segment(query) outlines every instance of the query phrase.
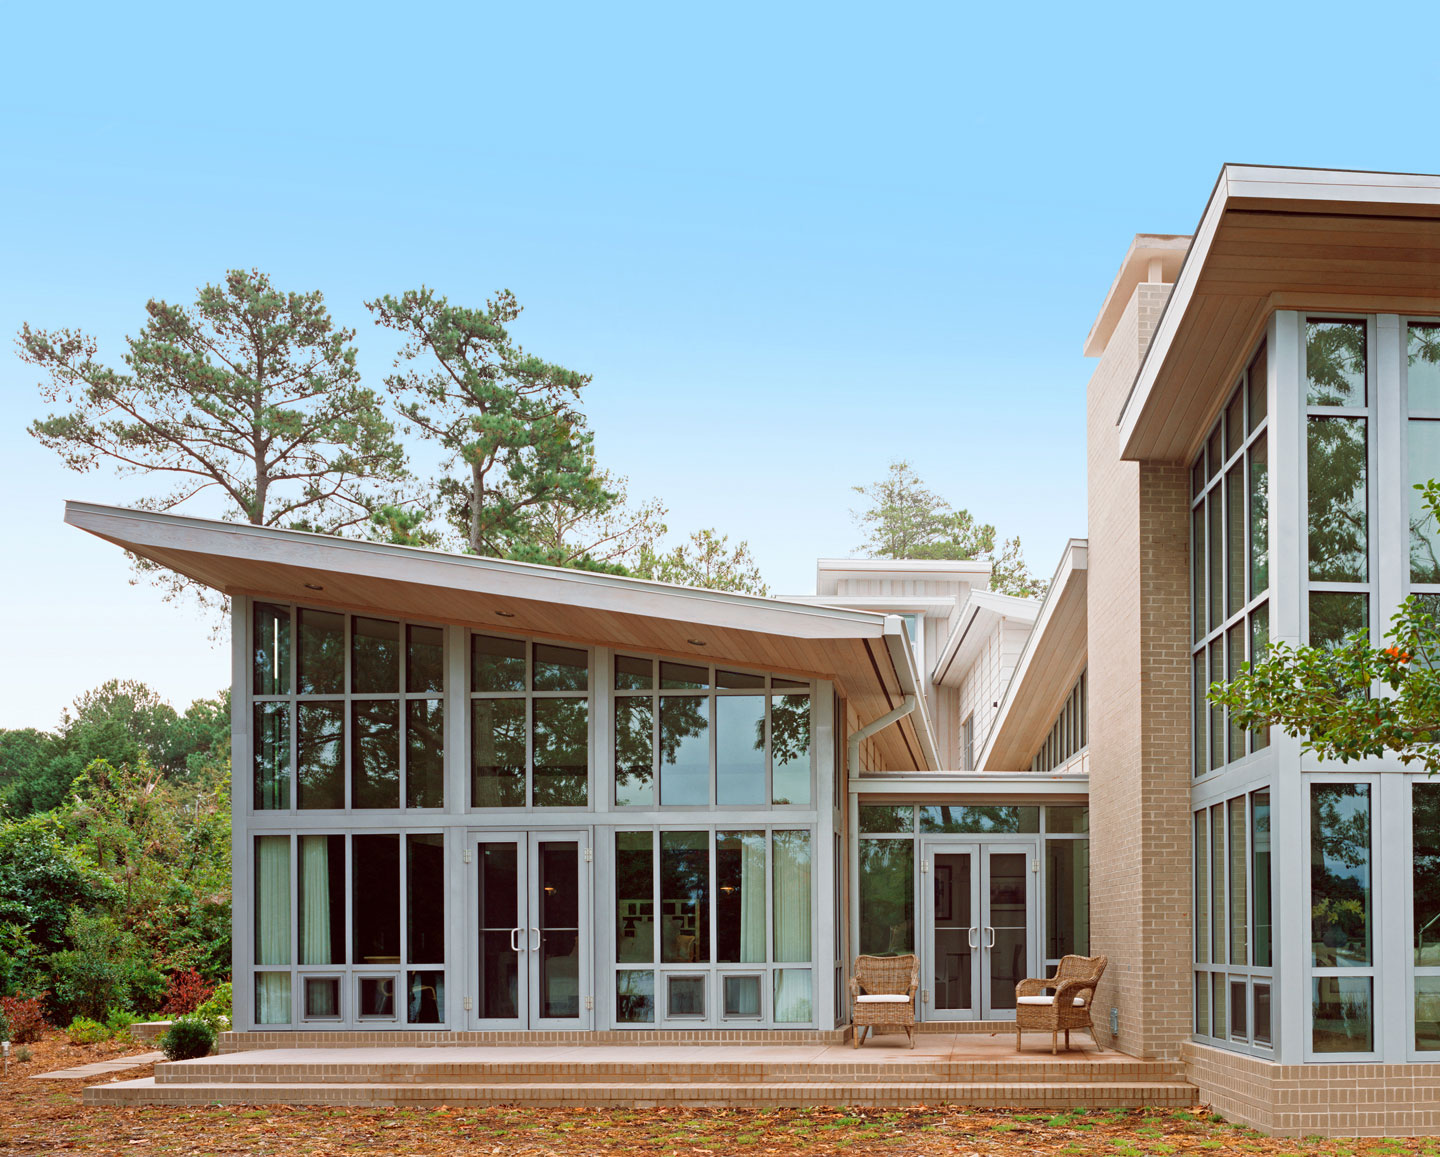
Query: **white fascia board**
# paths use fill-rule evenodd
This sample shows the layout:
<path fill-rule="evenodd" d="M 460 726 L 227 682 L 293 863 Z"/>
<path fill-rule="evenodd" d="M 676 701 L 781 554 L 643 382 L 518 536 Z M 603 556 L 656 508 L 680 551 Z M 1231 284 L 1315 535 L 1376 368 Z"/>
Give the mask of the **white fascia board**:
<path fill-rule="evenodd" d="M 800 638 L 885 638 L 886 616 L 868 611 L 790 603 L 766 597 L 708 590 L 611 575 L 244 524 L 72 501 L 66 503 L 65 522 L 120 544 L 167 549 L 445 588 Z"/>
<path fill-rule="evenodd" d="M 847 608 L 863 610 L 874 609 L 885 613 L 906 612 L 928 613 L 934 611 L 950 612 L 954 609 L 957 601 L 954 597 L 928 596 L 861 596 L 849 597 L 837 595 L 786 595 L 777 597 L 783 601 L 808 605 Z"/>
<path fill-rule="evenodd" d="M 1066 546 L 1041 606 L 1039 614 L 1011 675 L 976 760 L 977 766 L 984 767 L 1005 719 L 1015 704 L 1019 690 L 1030 667 L 1037 648 L 1072 576 L 1088 568 L 1088 539 L 1070 539 Z"/>
<path fill-rule="evenodd" d="M 913 724 L 922 748 L 922 754 L 927 770 L 939 769 L 940 763 L 932 726 L 928 713 L 926 693 L 921 683 L 920 674 L 904 620 L 900 616 L 891 614 L 885 617 L 885 643 L 904 695 L 914 696 L 916 707 L 909 717 Z"/>
<path fill-rule="evenodd" d="M 950 633 L 933 669 L 931 682 L 938 685 L 958 686 L 984 640 L 1003 620 L 1010 619 L 1032 627 L 1041 612 L 1043 600 L 1036 598 L 1026 598 L 977 589 L 971 591 L 965 603 L 961 607 L 958 621 Z M 958 674 L 952 681 L 946 681 L 959 662 Z"/>
<path fill-rule="evenodd" d="M 850 778 L 848 791 L 861 795 L 945 797 L 950 796 L 1083 796 L 1088 794 L 1088 774 L 1079 772 L 1059 773 L 1029 772 L 956 772 L 925 774 L 868 774 Z"/>
<path fill-rule="evenodd" d="M 817 559 L 817 571 L 822 573 L 831 572 L 855 572 L 871 577 L 890 575 L 897 577 L 913 576 L 919 574 L 952 573 L 961 574 L 990 574 L 993 564 L 984 560 L 902 559 Z"/>

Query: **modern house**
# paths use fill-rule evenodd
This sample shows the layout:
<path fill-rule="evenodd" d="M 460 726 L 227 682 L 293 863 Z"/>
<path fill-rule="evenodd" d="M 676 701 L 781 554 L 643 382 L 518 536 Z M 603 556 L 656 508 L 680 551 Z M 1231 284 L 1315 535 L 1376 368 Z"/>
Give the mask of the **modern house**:
<path fill-rule="evenodd" d="M 769 599 L 72 502 L 67 521 L 233 597 L 236 1049 L 309 1039 L 438 1043 L 494 1040 L 839 1041 L 848 1022 L 846 974 L 856 953 L 919 954 L 921 1027 L 993 1028 L 1014 1018 L 1014 983 L 1075 952 L 1109 957 L 1094 1016 L 1099 1041 L 1136 1057 L 1171 1061 L 1226 1116 L 1285 1133 L 1440 1132 L 1440 787 L 1391 760 L 1327 766 L 1286 736 L 1245 733 L 1205 702 L 1205 690 L 1273 641 L 1326 643 L 1367 626 L 1376 637 L 1408 593 L 1440 594 L 1439 533 L 1416 504 L 1412 484 L 1440 475 L 1440 177 L 1226 166 L 1192 236 L 1136 236 L 1083 346 L 1098 362 L 1087 396 L 1089 538 L 1066 543 L 1043 601 L 991 594 L 984 563 L 821 561 L 815 596 Z"/>

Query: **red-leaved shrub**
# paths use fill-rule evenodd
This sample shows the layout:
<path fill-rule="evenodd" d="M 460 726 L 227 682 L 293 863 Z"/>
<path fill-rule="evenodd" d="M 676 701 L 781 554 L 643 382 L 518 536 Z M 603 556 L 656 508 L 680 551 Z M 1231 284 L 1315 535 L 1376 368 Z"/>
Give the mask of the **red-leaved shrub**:
<path fill-rule="evenodd" d="M 180 1016 L 193 1012 L 213 994 L 216 985 L 207 981 L 193 968 L 171 975 L 167 983 L 165 1002 L 162 1007 L 162 1014 L 170 1016 Z"/>
<path fill-rule="evenodd" d="M 47 1025 L 44 1015 L 43 1003 L 47 993 L 43 992 L 37 996 L 28 998 L 21 995 L 0 998 L 0 1006 L 10 1027 L 10 1039 L 16 1043 L 26 1043 L 38 1041 Z"/>

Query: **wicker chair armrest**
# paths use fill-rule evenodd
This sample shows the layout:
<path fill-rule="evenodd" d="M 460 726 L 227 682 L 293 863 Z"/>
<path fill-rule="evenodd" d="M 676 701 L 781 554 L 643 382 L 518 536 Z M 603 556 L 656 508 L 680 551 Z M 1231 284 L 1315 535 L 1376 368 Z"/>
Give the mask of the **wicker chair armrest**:
<path fill-rule="evenodd" d="M 1098 982 L 1093 978 L 1082 978 L 1060 982 L 1056 989 L 1055 1004 L 1062 1006 L 1067 1006 L 1071 1004 L 1074 998 L 1087 994 L 1092 998 Z"/>
<path fill-rule="evenodd" d="M 1046 989 L 1055 987 L 1056 983 L 1053 979 L 1027 978 L 1017 982 L 1015 990 L 1017 997 L 1026 996 L 1043 995 Z"/>
<path fill-rule="evenodd" d="M 849 980 L 849 991 L 852 998 L 860 996 L 861 991 L 861 986 L 858 978 L 852 976 Z"/>
<path fill-rule="evenodd" d="M 912 1000 L 919 987 L 919 974 L 918 969 L 911 972 L 910 983 L 908 993 Z"/>

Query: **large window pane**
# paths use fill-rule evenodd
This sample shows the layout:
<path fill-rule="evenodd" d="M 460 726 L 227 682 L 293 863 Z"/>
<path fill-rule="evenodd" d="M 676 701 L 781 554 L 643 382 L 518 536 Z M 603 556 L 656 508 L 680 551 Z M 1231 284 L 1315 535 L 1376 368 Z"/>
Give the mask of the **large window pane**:
<path fill-rule="evenodd" d="M 1307 423 L 1308 544 L 1309 576 L 1313 581 L 1366 582 L 1368 571 L 1367 423 L 1365 418 L 1311 417 Z"/>
<path fill-rule="evenodd" d="M 1247 624 L 1242 618 L 1230 627 L 1226 635 L 1227 658 L 1227 678 L 1232 681 L 1239 675 L 1241 668 L 1247 660 L 1246 656 L 1247 636 Z M 1241 758 L 1246 754 L 1246 732 L 1234 720 L 1231 716 L 1227 732 L 1227 759 L 1232 762 Z"/>
<path fill-rule="evenodd" d="M 299 693 L 304 694 L 339 694 L 345 691 L 344 632 L 344 616 L 336 613 L 303 608 L 298 611 L 299 631 L 299 645 L 297 679 Z"/>
<path fill-rule="evenodd" d="M 1352 320 L 1306 320 L 1306 364 L 1307 406 L 1364 407 L 1367 403 L 1366 374 L 1366 322 Z"/>
<path fill-rule="evenodd" d="M 1371 830 L 1369 785 L 1361 784 L 1315 784 L 1311 786 L 1311 875 L 1312 963 L 1317 967 L 1353 967 L 1371 964 L 1370 897 Z"/>
<path fill-rule="evenodd" d="M 1208 558 L 1207 585 L 1209 601 L 1209 615 L 1208 630 L 1219 628 L 1224 619 L 1223 514 L 1221 486 L 1217 485 L 1208 495 L 1206 500 L 1207 514 Z"/>
<path fill-rule="evenodd" d="M 1208 711 L 1206 693 L 1208 685 L 1207 674 L 1207 653 L 1203 649 L 1192 657 L 1192 721 L 1193 771 L 1195 775 L 1203 775 L 1208 769 L 1206 745 Z"/>
<path fill-rule="evenodd" d="M 648 806 L 654 804 L 654 783 L 653 730 L 654 712 L 652 698 L 647 697 L 617 697 L 614 702 L 615 720 L 615 802 L 619 805 Z"/>
<path fill-rule="evenodd" d="M 1206 534 L 1205 507 L 1203 502 L 1192 511 L 1192 639 L 1198 642 L 1207 632 L 1206 610 L 1207 602 Z"/>
<path fill-rule="evenodd" d="M 406 702 L 406 806 L 410 808 L 439 808 L 444 806 L 444 736 L 443 701 L 436 699 L 414 699 Z"/>
<path fill-rule="evenodd" d="M 1209 716 L 1209 739 L 1210 769 L 1217 769 L 1225 763 L 1225 712 L 1223 708 L 1212 705 L 1208 708 Z M 1225 681 L 1224 654 L 1224 638 L 1215 638 L 1210 645 L 1210 683 L 1220 683 Z"/>
<path fill-rule="evenodd" d="M 1355 594 L 1343 592 L 1312 592 L 1309 597 L 1309 643 L 1313 646 L 1333 649 L 1339 646 L 1347 635 L 1368 628 L 1368 596 L 1362 593 Z"/>
<path fill-rule="evenodd" d="M 759 831 L 718 832 L 716 846 L 716 959 L 723 963 L 758 963 L 766 960 L 766 835 Z M 776 859 L 777 882 L 781 863 Z"/>
<path fill-rule="evenodd" d="M 472 701 L 472 807 L 524 807 L 526 767 L 525 701 L 517 699 L 480 699 Z"/>
<path fill-rule="evenodd" d="M 1245 479 L 1245 465 L 1243 460 L 1237 462 L 1227 473 L 1225 481 L 1225 499 L 1227 596 L 1226 609 L 1227 617 L 1238 612 L 1246 602 L 1245 583 L 1247 564 L 1247 554 L 1245 546 L 1248 492 Z"/>
<path fill-rule="evenodd" d="M 656 918 L 654 872 L 654 834 L 646 831 L 628 832 L 616 832 L 616 958 L 618 963 L 653 963 L 655 959 L 655 940 Z"/>
<path fill-rule="evenodd" d="M 297 709 L 297 806 L 303 809 L 341 809 L 345 807 L 343 763 L 344 741 L 344 705 L 340 702 L 301 702 Z"/>
<path fill-rule="evenodd" d="M 709 836 L 707 832 L 661 832 L 661 930 L 662 962 L 667 963 L 709 963 L 711 959 L 709 898 L 710 890 Z"/>
<path fill-rule="evenodd" d="M 358 808 L 399 808 L 399 704 L 396 699 L 352 702 L 352 735 L 351 742 L 353 807 Z"/>
<path fill-rule="evenodd" d="M 1267 410 L 1267 352 L 1263 343 L 1251 363 L 1247 377 L 1248 401 L 1248 429 L 1251 433 L 1264 421 Z"/>
<path fill-rule="evenodd" d="M 655 1019 L 655 1007 L 654 972 L 649 970 L 622 970 L 616 972 L 616 1022 L 622 1024 L 653 1023 Z"/>
<path fill-rule="evenodd" d="M 534 649 L 534 690 L 571 691 L 585 691 L 588 686 L 588 652 L 581 650 L 537 643 Z"/>
<path fill-rule="evenodd" d="M 914 844 L 911 839 L 859 839 L 859 887 L 860 921 L 859 953 L 884 956 L 914 952 Z"/>
<path fill-rule="evenodd" d="M 774 960 L 778 962 L 811 962 L 811 903 L 812 853 L 810 832 L 805 830 L 774 831 L 772 838 L 774 891 L 773 896 L 773 912 Z"/>
<path fill-rule="evenodd" d="M 580 698 L 538 698 L 533 701 L 534 721 L 533 749 L 534 767 L 533 804 L 538 807 L 551 806 L 585 807 L 588 799 L 588 701 Z"/>
<path fill-rule="evenodd" d="M 1440 324 L 1412 324 L 1408 326 L 1408 348 L 1407 389 L 1409 409 L 1413 412 L 1440 412 Z"/>
<path fill-rule="evenodd" d="M 1249 486 L 1248 493 L 1250 598 L 1255 597 L 1268 588 L 1268 455 L 1266 435 L 1262 434 L 1252 445 L 1249 451 Z"/>
<path fill-rule="evenodd" d="M 1023 805 L 939 805 L 919 807 L 919 822 L 921 832 L 1026 834 L 1039 832 L 1039 807 Z"/>
<path fill-rule="evenodd" d="M 775 970 L 775 997 L 774 1018 L 777 1023 L 808 1023 L 813 1019 L 812 974 L 808 969 L 785 968 Z"/>
<path fill-rule="evenodd" d="M 1209 924 L 1209 889 L 1207 812 L 1202 810 L 1194 813 L 1193 851 L 1194 855 L 1193 873 L 1195 892 L 1194 912 L 1195 916 L 1195 960 L 1198 964 L 1211 962 Z"/>
<path fill-rule="evenodd" d="M 345 960 L 345 881 L 344 836 L 302 835 L 299 839 L 299 963 L 303 965 L 343 964 Z"/>
<path fill-rule="evenodd" d="M 782 695 L 771 698 L 772 802 L 779 804 L 809 805 L 811 801 L 811 772 L 810 757 L 811 723 L 809 695 Z"/>
<path fill-rule="evenodd" d="M 1253 918 L 1254 966 L 1261 967 L 1272 967 L 1271 914 L 1271 835 L 1270 794 L 1267 790 L 1252 793 L 1252 816 L 1251 839 L 1253 890 Z M 1259 1011 L 1257 1003 L 1257 1030 L 1258 1034 Z"/>
<path fill-rule="evenodd" d="M 1089 955 L 1089 883 L 1088 840 L 1066 839 L 1046 840 L 1046 926 L 1047 934 L 1046 957 L 1052 959 L 1071 954 Z"/>
<path fill-rule="evenodd" d="M 915 830 L 915 808 L 910 805 L 863 805 L 859 806 L 859 831 L 864 834 L 888 834 L 911 833 Z"/>
<path fill-rule="evenodd" d="M 255 964 L 264 966 L 287 965 L 291 962 L 291 927 L 290 836 L 258 836 L 254 844 Z M 287 976 L 285 987 L 288 1019 L 289 981 Z"/>
<path fill-rule="evenodd" d="M 410 693 L 439 692 L 444 691 L 444 633 L 443 628 L 410 624 L 406 629 L 407 633 L 405 690 Z"/>
<path fill-rule="evenodd" d="M 1373 1021 L 1372 1002 L 1373 982 L 1370 977 L 1345 977 L 1328 976 L 1312 978 L 1312 1048 L 1315 1053 L 1363 1053 L 1373 1051 Z"/>
<path fill-rule="evenodd" d="M 437 833 L 407 834 L 406 916 L 407 934 L 407 964 L 442 963 L 445 959 L 445 901 L 446 879 L 444 860 L 444 835 Z"/>
<path fill-rule="evenodd" d="M 1249 829 L 1245 796 L 1239 796 L 1228 801 L 1229 841 L 1229 926 L 1230 964 L 1247 965 L 1249 928 L 1247 878 L 1247 838 Z"/>
<path fill-rule="evenodd" d="M 615 688 L 619 690 L 644 690 L 654 688 L 653 660 L 621 655 L 615 655 L 614 660 Z"/>
<path fill-rule="evenodd" d="M 479 843 L 477 881 L 479 945 L 478 1010 L 481 1019 L 511 1019 L 518 1015 L 519 954 L 514 950 L 520 932 L 518 843 L 486 840 Z"/>
<path fill-rule="evenodd" d="M 1440 975 L 1415 976 L 1414 983 L 1414 1039 L 1416 1051 L 1440 1051 Z"/>
<path fill-rule="evenodd" d="M 665 696 L 660 699 L 660 757 L 660 802 L 664 805 L 707 805 L 710 797 L 710 748 L 708 730 L 708 698 L 697 696 Z"/>
<path fill-rule="evenodd" d="M 1255 608 L 1250 617 L 1250 662 L 1255 663 L 1263 662 L 1268 653 L 1270 643 L 1269 628 L 1268 604 L 1262 603 Z M 1270 726 L 1263 726 L 1250 732 L 1251 751 L 1258 751 L 1268 746 L 1270 739 Z"/>
<path fill-rule="evenodd" d="M 474 635 L 471 639 L 471 690 L 478 692 L 524 691 L 525 687 L 526 643 L 519 639 Z"/>
<path fill-rule="evenodd" d="M 1423 493 L 1413 487 L 1440 477 L 1440 421 L 1412 420 L 1408 423 L 1409 440 L 1409 540 L 1411 581 L 1418 583 L 1440 583 L 1440 527 L 1426 505 Z"/>
<path fill-rule="evenodd" d="M 716 783 L 717 803 L 721 806 L 761 805 L 765 804 L 765 700 L 764 696 L 718 696 L 715 703 L 716 721 Z"/>
<path fill-rule="evenodd" d="M 260 703 L 254 707 L 254 805 L 257 810 L 287 810 L 290 806 L 290 708 L 288 703 Z"/>
<path fill-rule="evenodd" d="M 353 879 L 353 962 L 357 964 L 400 963 L 400 837 L 394 834 L 357 834 L 352 837 Z"/>
<path fill-rule="evenodd" d="M 1222 964 L 1226 959 L 1226 933 L 1227 929 L 1226 904 L 1225 810 L 1223 805 L 1217 804 L 1210 808 L 1211 929 L 1212 935 L 1212 961 Z M 1215 1001 L 1217 1033 L 1223 1020 L 1223 996 L 1218 992 Z"/>
<path fill-rule="evenodd" d="M 1414 964 L 1420 967 L 1440 967 L 1440 784 L 1432 782 L 1417 783 L 1412 786 L 1412 904 L 1413 908 Z"/>
<path fill-rule="evenodd" d="M 256 695 L 288 695 L 290 688 L 290 611 L 286 608 L 258 602 L 253 605 L 253 690 Z"/>
<path fill-rule="evenodd" d="M 400 627 L 396 622 L 355 616 L 352 620 L 352 692 L 357 693 L 394 693 L 400 691 Z"/>

